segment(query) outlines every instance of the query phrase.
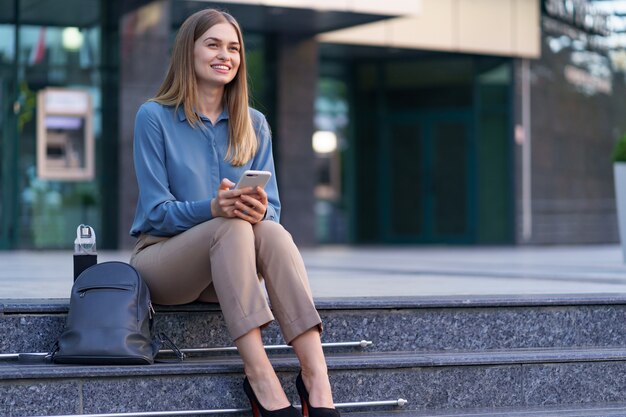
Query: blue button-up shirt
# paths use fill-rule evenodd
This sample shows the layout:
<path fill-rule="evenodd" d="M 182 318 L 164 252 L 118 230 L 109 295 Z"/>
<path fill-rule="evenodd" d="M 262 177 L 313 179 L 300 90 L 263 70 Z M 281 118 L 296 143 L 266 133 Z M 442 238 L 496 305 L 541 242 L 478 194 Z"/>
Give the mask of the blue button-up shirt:
<path fill-rule="evenodd" d="M 265 220 L 279 221 L 280 205 L 272 152 L 270 129 L 264 115 L 253 109 L 249 110 L 258 141 L 258 148 L 255 156 L 243 166 L 235 167 L 225 160 L 228 146 L 228 113 L 225 108 L 214 124 L 206 117 L 201 118 L 202 126 L 190 126 L 181 107 L 176 111 L 174 107 L 164 106 L 155 102 L 146 102 L 140 108 L 136 117 L 134 137 L 134 161 L 139 190 L 139 196 L 134 221 L 129 234 L 136 236 L 142 233 L 158 236 L 172 236 L 211 219 L 211 200 L 216 197 L 222 178 L 227 178 L 236 183 L 246 169 L 271 171 L 272 176 L 264 189 L 268 196 L 268 205 Z"/>

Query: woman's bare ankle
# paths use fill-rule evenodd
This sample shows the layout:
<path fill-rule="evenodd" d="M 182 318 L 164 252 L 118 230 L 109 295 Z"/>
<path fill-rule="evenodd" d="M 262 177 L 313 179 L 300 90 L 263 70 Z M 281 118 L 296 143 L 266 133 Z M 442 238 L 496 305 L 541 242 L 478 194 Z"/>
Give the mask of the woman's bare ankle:
<path fill-rule="evenodd" d="M 286 396 L 278 378 L 272 368 L 272 370 L 257 369 L 253 370 L 246 369 L 245 373 L 256 396 L 262 407 L 271 411 L 283 408 L 289 406 L 290 403 Z"/>
<path fill-rule="evenodd" d="M 302 378 L 309 395 L 310 404 L 314 407 L 334 408 L 334 404 L 329 380 L 327 370 L 322 369 L 310 370 L 306 370 L 302 369 Z"/>

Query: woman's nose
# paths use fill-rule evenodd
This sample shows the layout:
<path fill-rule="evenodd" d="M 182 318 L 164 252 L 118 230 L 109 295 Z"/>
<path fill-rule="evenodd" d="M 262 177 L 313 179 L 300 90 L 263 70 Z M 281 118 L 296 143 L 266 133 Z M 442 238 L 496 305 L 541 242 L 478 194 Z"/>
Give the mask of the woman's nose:
<path fill-rule="evenodd" d="M 217 57 L 220 60 L 224 61 L 228 59 L 229 58 L 228 55 L 225 50 L 219 50 Z"/>

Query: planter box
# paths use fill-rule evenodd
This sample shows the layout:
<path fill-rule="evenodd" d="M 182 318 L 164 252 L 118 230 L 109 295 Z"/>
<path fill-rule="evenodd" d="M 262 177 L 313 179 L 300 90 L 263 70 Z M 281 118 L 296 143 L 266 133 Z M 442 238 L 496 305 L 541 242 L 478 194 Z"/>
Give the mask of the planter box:
<path fill-rule="evenodd" d="M 623 259 L 626 264 L 626 162 L 616 162 L 614 165 L 614 173 L 615 195 L 616 200 L 620 239 L 621 243 Z"/>

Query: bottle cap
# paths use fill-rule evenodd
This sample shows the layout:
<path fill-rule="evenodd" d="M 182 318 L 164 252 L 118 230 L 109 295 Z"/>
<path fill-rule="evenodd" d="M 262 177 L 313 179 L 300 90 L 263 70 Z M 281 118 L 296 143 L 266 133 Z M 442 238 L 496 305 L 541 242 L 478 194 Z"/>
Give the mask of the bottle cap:
<path fill-rule="evenodd" d="M 91 253 L 95 253 L 96 249 L 96 237 L 94 229 L 88 225 L 80 224 L 77 228 L 76 234 L 76 238 L 74 242 L 75 248 L 75 252 Z"/>

